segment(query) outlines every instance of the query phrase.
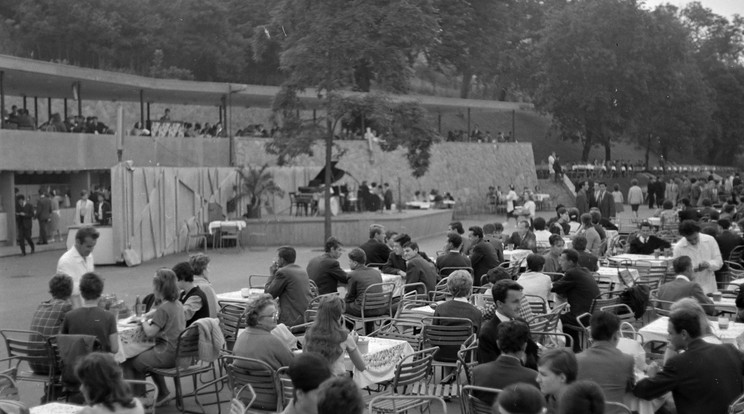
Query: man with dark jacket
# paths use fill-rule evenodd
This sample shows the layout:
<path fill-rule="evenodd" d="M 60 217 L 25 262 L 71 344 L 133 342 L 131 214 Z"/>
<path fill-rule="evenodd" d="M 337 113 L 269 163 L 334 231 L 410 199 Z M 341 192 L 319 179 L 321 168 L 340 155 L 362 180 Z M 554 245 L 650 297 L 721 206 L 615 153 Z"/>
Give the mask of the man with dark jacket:
<path fill-rule="evenodd" d="M 405 284 L 422 283 L 426 286 L 426 291 L 433 291 L 437 282 L 438 276 L 436 270 L 435 265 L 422 257 L 419 253 L 419 248 L 416 242 L 410 241 L 403 246 L 403 257 L 406 261 L 406 276 Z M 419 287 L 413 288 L 406 288 L 405 293 L 415 290 L 417 294 L 421 294 L 425 293 L 423 287 Z"/>
<path fill-rule="evenodd" d="M 366 258 L 363 250 L 359 248 L 354 248 L 348 254 L 350 263 L 349 282 L 347 292 L 345 299 L 346 305 L 346 313 L 353 316 L 360 317 L 363 303 L 363 299 L 365 292 L 374 293 L 382 293 L 381 286 L 372 287 L 369 291 L 367 289 L 372 285 L 382 283 L 382 277 L 380 271 L 365 265 Z M 387 306 L 373 311 L 365 310 L 365 316 L 378 316 L 383 314 L 388 311 Z M 364 331 L 368 334 L 374 330 L 374 322 L 366 322 Z"/>
<path fill-rule="evenodd" d="M 722 231 L 715 237 L 719 247 L 723 260 L 728 260 L 731 252 L 736 248 L 744 244 L 744 240 L 738 235 L 734 233 L 730 230 L 731 222 L 728 218 L 718 220 L 718 224 Z"/>
<path fill-rule="evenodd" d="M 656 249 L 666 249 L 671 247 L 670 243 L 652 234 L 651 231 L 652 225 L 647 221 L 645 220 L 640 223 L 640 231 L 635 237 L 630 240 L 628 253 L 647 255 L 653 254 Z"/>
<path fill-rule="evenodd" d="M 701 326 L 699 316 L 694 311 L 687 309 L 680 309 L 671 313 L 669 320 L 669 347 L 677 351 L 685 351 L 670 358 L 661 371 L 653 364 L 647 371 L 648 377 L 639 381 L 632 392 L 636 397 L 647 399 L 657 398 L 671 391 L 678 414 L 697 414 L 701 413 L 724 414 L 728 412 L 728 406 L 741 394 L 744 387 L 742 380 L 744 373 L 744 364 L 742 353 L 730 344 L 720 345 L 708 343 L 701 338 Z"/>
<path fill-rule="evenodd" d="M 36 208 L 36 215 L 39 225 L 39 236 L 38 243 L 39 245 L 48 244 L 48 235 L 51 223 L 52 209 L 52 204 L 51 200 L 43 190 L 40 190 Z"/>
<path fill-rule="evenodd" d="M 578 254 L 578 265 L 589 270 L 590 271 L 594 272 L 598 271 L 598 257 L 589 252 L 586 251 L 587 241 L 586 237 L 582 235 L 578 235 L 573 238 L 572 245 Z"/>
<path fill-rule="evenodd" d="M 284 245 L 277 250 L 277 256 L 270 269 L 270 276 L 265 286 L 265 292 L 278 299 L 280 312 L 278 322 L 290 327 L 304 322 L 304 314 L 312 297 L 309 280 L 307 272 L 295 263 L 296 257 L 296 252 L 294 248 Z"/>
<path fill-rule="evenodd" d="M 471 252 L 469 258 L 473 268 L 474 286 L 481 286 L 480 280 L 483 275 L 487 274 L 489 270 L 498 266 L 499 262 L 496 252 L 491 244 L 483 240 L 483 231 L 481 227 L 477 226 L 473 226 L 469 228 L 469 238 L 471 242 Z"/>
<path fill-rule="evenodd" d="M 319 294 L 335 293 L 339 283 L 345 284 L 348 278 L 346 273 L 340 266 L 338 259 L 341 255 L 343 251 L 342 243 L 332 235 L 325 243 L 325 253 L 310 260 L 307 266 L 307 273 L 310 279 L 314 281 L 318 287 Z"/>
<path fill-rule="evenodd" d="M 447 245 L 446 249 L 447 251 L 436 259 L 436 266 L 438 271 L 442 277 L 448 276 L 455 269 L 451 269 L 443 271 L 441 270 L 445 268 L 466 267 L 472 267 L 472 265 L 469 257 L 461 253 L 460 250 L 462 243 L 462 239 L 460 235 L 454 232 L 447 235 Z"/>
<path fill-rule="evenodd" d="M 359 247 L 364 251 L 367 261 L 365 264 L 375 263 L 373 264 L 382 264 L 386 263 L 389 257 L 391 250 L 385 243 L 385 228 L 378 224 L 372 224 L 369 228 L 369 239 Z"/>
<path fill-rule="evenodd" d="M 699 213 L 695 208 L 691 207 L 691 203 L 689 199 L 684 198 L 680 201 L 683 205 L 683 209 L 678 212 L 679 220 L 681 222 L 685 220 L 691 220 L 698 221 L 701 217 Z"/>
<path fill-rule="evenodd" d="M 588 270 L 580 266 L 578 262 L 579 258 L 579 253 L 573 249 L 567 249 L 562 252 L 560 262 L 561 268 L 566 271 L 564 277 L 553 283 L 553 287 L 551 291 L 556 293 L 567 301 L 570 307 L 570 311 L 561 315 L 561 320 L 564 327 L 564 332 L 572 336 L 574 340 L 574 351 L 579 351 L 580 349 L 577 327 L 578 327 L 577 317 L 582 314 L 590 311 L 591 306 L 593 299 L 599 295 L 599 289 L 596 281 Z M 570 325 L 575 329 L 565 329 Z"/>
<path fill-rule="evenodd" d="M 35 249 L 31 234 L 32 234 L 32 223 L 34 215 L 34 211 L 32 206 L 26 202 L 26 198 L 23 194 L 19 194 L 16 198 L 15 212 L 16 228 L 17 234 L 16 236 L 23 256 L 26 255 L 25 243 L 28 242 L 31 249 L 31 253 L 34 253 Z"/>
<path fill-rule="evenodd" d="M 520 220 L 517 224 L 517 229 L 506 242 L 508 244 L 513 244 L 515 249 L 531 250 L 535 252 L 537 247 L 535 234 L 529 230 L 530 225 L 527 220 Z"/>
<path fill-rule="evenodd" d="M 689 256 L 684 255 L 674 259 L 673 264 L 673 269 L 676 275 L 675 279 L 659 286 L 657 294 L 657 298 L 662 301 L 673 302 L 683 298 L 692 298 L 698 301 L 702 305 L 712 305 L 704 307 L 705 312 L 712 315 L 716 314 L 712 299 L 704 293 L 701 286 L 694 281 L 694 275 L 692 262 Z"/>

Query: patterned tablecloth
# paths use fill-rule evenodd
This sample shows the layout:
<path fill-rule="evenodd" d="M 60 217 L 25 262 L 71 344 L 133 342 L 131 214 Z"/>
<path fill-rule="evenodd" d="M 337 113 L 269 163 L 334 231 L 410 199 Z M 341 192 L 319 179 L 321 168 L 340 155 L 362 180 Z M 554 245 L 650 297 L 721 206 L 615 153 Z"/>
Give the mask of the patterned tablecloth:
<path fill-rule="evenodd" d="M 76 414 L 83 410 L 85 407 L 83 406 L 53 402 L 46 404 L 33 407 L 30 408 L 30 414 Z"/>
<path fill-rule="evenodd" d="M 120 363 L 141 353 L 151 348 L 155 345 L 154 339 L 147 338 L 142 328 L 139 324 L 130 323 L 132 318 L 118 320 L 117 326 L 119 341 L 119 349 L 115 356 L 115 360 Z"/>
<path fill-rule="evenodd" d="M 728 343 L 732 344 L 741 350 L 744 350 L 744 323 L 737 323 L 730 321 L 728 329 L 720 329 L 716 321 L 709 321 L 714 335 L 721 339 L 722 343 Z M 662 341 L 667 341 L 668 317 L 661 317 L 640 329 L 639 331 L 643 336 L 645 341 L 655 340 Z"/>
<path fill-rule="evenodd" d="M 407 356 L 412 354 L 414 350 L 408 342 L 398 340 L 368 337 L 369 343 L 367 353 L 362 354 L 363 359 L 366 367 L 365 371 L 360 372 L 355 368 L 347 354 L 345 360 L 345 365 L 348 370 L 353 372 L 353 378 L 358 387 L 363 388 L 378 383 L 394 379 L 396 365 L 400 360 Z"/>

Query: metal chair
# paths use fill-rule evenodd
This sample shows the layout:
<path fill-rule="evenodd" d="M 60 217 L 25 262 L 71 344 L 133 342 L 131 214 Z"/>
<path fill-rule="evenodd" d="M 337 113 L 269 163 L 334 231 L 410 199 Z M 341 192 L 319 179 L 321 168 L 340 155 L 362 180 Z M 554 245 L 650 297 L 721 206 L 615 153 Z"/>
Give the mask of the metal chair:
<path fill-rule="evenodd" d="M 423 319 L 424 328 L 422 332 L 423 344 L 424 347 L 439 347 L 439 352 L 434 355 L 433 366 L 456 368 L 458 364 L 457 359 L 457 352 L 463 344 L 469 345 L 465 343 L 474 340 L 474 329 L 472 321 L 466 318 L 444 317 L 428 317 Z"/>
<path fill-rule="evenodd" d="M 612 278 L 613 277 L 601 275 L 597 273 L 592 273 L 595 280 L 600 291 L 601 292 L 608 292 L 613 291 L 614 286 L 614 282 Z"/>
<path fill-rule="evenodd" d="M 356 316 L 345 314 L 346 319 L 355 323 L 361 321 L 365 334 L 367 334 L 365 324 L 369 322 L 383 321 L 392 317 L 392 296 L 394 292 L 395 283 L 378 283 L 368 286 L 365 290 L 362 297 L 361 316 Z"/>
<path fill-rule="evenodd" d="M 493 394 L 493 400 L 495 401 L 498 395 L 503 391 L 499 389 L 469 385 L 465 385 L 462 390 L 461 399 L 462 412 L 472 414 L 490 414 L 493 412 L 490 404 L 488 404 L 473 395 L 474 390 L 475 392 Z"/>
<path fill-rule="evenodd" d="M 219 234 L 219 240 L 220 248 L 223 248 L 225 245 L 225 241 L 230 240 L 234 240 L 236 248 L 242 249 L 240 241 L 240 231 L 237 224 L 224 224 L 224 223 L 220 225 Z"/>
<path fill-rule="evenodd" d="M 205 254 L 208 248 L 208 240 L 214 236 L 205 230 L 203 224 L 199 220 L 195 219 L 194 221 L 188 220 L 186 223 L 188 234 L 188 238 L 186 248 L 187 255 L 189 253 L 193 242 L 197 242 L 196 247 L 197 247 L 203 243 Z"/>
<path fill-rule="evenodd" d="M 732 250 L 729 254 L 729 257 L 725 260 L 739 264 L 741 264 L 742 260 L 742 256 L 744 256 L 744 246 L 738 246 Z"/>
<path fill-rule="evenodd" d="M 176 346 L 175 361 L 189 361 L 196 360 L 196 363 L 183 367 L 178 363 L 172 368 L 151 368 L 149 372 L 160 376 L 172 378 L 175 385 L 176 394 L 175 398 L 177 408 L 182 412 L 186 412 L 184 402 L 184 397 L 193 397 L 198 406 L 203 409 L 199 396 L 212 393 L 211 391 L 203 393 L 198 392 L 199 381 L 197 377 L 202 375 L 211 373 L 216 380 L 217 378 L 214 362 L 207 362 L 199 361 L 199 330 L 197 325 L 191 325 L 182 331 L 179 335 Z M 183 377 L 191 377 L 194 390 L 191 394 L 184 394 L 183 388 L 181 382 Z M 213 381 L 214 391 L 218 405 L 220 404 L 219 389 L 220 381 Z"/>
<path fill-rule="evenodd" d="M 744 394 L 741 394 L 735 401 L 730 404 L 728 410 L 728 414 L 744 414 Z"/>
<path fill-rule="evenodd" d="M 249 384 L 244 384 L 241 388 L 237 390 L 233 390 L 233 397 L 230 402 L 229 414 L 248 414 L 248 410 L 252 405 L 256 398 L 256 395 L 251 385 Z M 250 391 L 251 396 L 247 404 L 242 401 L 240 395 L 246 391 Z"/>
<path fill-rule="evenodd" d="M 393 380 L 390 387 L 382 393 L 369 398 L 369 413 L 401 413 L 416 408 L 428 406 L 428 402 L 418 397 L 430 395 L 429 391 L 432 369 L 433 356 L 440 348 L 435 347 L 421 350 L 405 357 L 397 363 Z M 394 404 L 382 402 L 376 398 L 384 397 L 397 396 L 405 397 L 396 399 L 398 403 Z"/>
<path fill-rule="evenodd" d="M 250 288 L 264 288 L 270 277 L 269 275 L 258 275 L 252 274 L 254 275 L 249 275 L 248 280 L 249 289 Z"/>
<path fill-rule="evenodd" d="M 529 303 L 533 313 L 536 314 L 544 314 L 548 313 L 548 305 L 545 299 L 539 296 L 535 295 L 524 295 Z"/>
<path fill-rule="evenodd" d="M 309 284 L 309 287 L 311 294 L 312 297 L 314 298 L 318 296 L 319 296 L 319 289 L 316 283 L 311 279 L 308 280 Z"/>
<path fill-rule="evenodd" d="M 428 292 L 429 294 L 429 300 L 436 302 L 446 300 L 447 296 L 450 295 L 449 290 L 447 285 L 448 281 L 448 277 L 445 277 L 439 281 L 435 286 L 434 290 Z"/>
<path fill-rule="evenodd" d="M 294 388 L 293 384 L 289 376 L 288 371 L 289 367 L 280 367 L 276 372 L 279 381 L 280 387 L 279 389 L 283 407 L 287 407 L 293 398 Z"/>
<path fill-rule="evenodd" d="M 401 410 L 401 407 L 397 405 L 399 404 L 404 407 L 411 405 L 411 400 L 413 399 L 418 400 L 421 404 L 416 405 L 421 406 L 426 405 L 427 409 L 433 401 L 441 404 L 441 413 L 446 414 L 447 412 L 447 406 L 443 398 L 435 396 L 426 396 L 422 395 L 418 396 L 379 395 L 378 395 L 369 401 L 368 408 L 369 414 L 380 413 L 390 413 L 407 412 L 407 410 Z"/>
<path fill-rule="evenodd" d="M 423 339 L 421 334 L 424 326 L 422 322 L 409 319 L 389 319 L 382 322 L 380 328 L 373 332 L 366 336 L 390 339 L 407 341 L 415 351 L 420 350 Z"/>
<path fill-rule="evenodd" d="M 222 355 L 220 358 L 221 365 L 226 373 L 229 386 L 231 390 L 241 389 L 246 384 L 250 384 L 253 392 L 253 397 L 250 404 L 252 409 L 271 412 L 281 411 L 283 406 L 281 394 L 281 387 L 277 373 L 271 366 L 261 360 L 230 355 Z M 237 398 L 242 401 L 239 394 L 234 394 L 233 398 Z M 237 361 L 240 365 L 235 365 Z"/>
<path fill-rule="evenodd" d="M 465 270 L 469 272 L 472 277 L 474 273 L 474 271 L 472 267 L 444 267 L 440 269 L 439 268 L 439 273 L 440 277 L 444 278 L 448 276 L 453 272 L 457 270 Z"/>
<path fill-rule="evenodd" d="M 478 347 L 477 338 L 470 344 L 472 345 L 466 347 L 464 342 L 457 354 L 458 361 L 457 372 L 463 371 L 465 376 L 465 382 L 468 384 L 472 384 L 472 368 L 479 364 L 476 359 L 476 355 Z"/>
<path fill-rule="evenodd" d="M 666 283 L 666 277 L 668 273 L 668 269 L 666 265 L 655 265 L 648 261 L 638 260 L 633 268 L 637 269 L 641 280 L 650 281 L 659 281 L 659 284 L 662 284 L 662 281 Z"/>
<path fill-rule="evenodd" d="M 125 379 L 124 382 L 128 384 L 131 388 L 132 385 L 140 385 L 144 387 L 146 396 L 152 396 L 150 400 L 154 402 L 158 401 L 158 391 L 157 387 L 154 383 L 142 380 L 135 380 Z M 152 404 L 149 409 L 150 414 L 155 414 L 157 404 Z M 144 407 L 144 401 L 141 401 Z"/>
<path fill-rule="evenodd" d="M 25 381 L 43 383 L 46 391 L 47 400 L 54 400 L 56 388 L 60 386 L 59 380 L 60 374 L 54 359 L 49 351 L 47 342 L 34 340 L 31 338 L 38 337 L 44 337 L 39 332 L 27 330 L 0 330 L 0 334 L 5 342 L 7 357 L 0 359 L 0 363 L 7 361 L 8 365 L 4 373 L 9 374 L 16 382 Z M 29 368 L 21 365 L 25 363 L 35 363 L 46 364 L 50 367 L 49 374 L 45 375 L 36 374 Z"/>
<path fill-rule="evenodd" d="M 244 316 L 246 312 L 246 307 L 235 303 L 228 303 L 220 302 L 220 309 L 218 313 L 218 318 L 220 321 L 220 327 L 222 330 L 227 350 L 231 351 L 237 338 L 239 330 L 246 327 Z"/>
<path fill-rule="evenodd" d="M 568 349 L 573 349 L 573 338 L 568 334 L 561 332 L 551 332 L 531 331 L 530 334 L 534 341 L 540 343 L 546 348 L 551 349 L 564 347 Z"/>
<path fill-rule="evenodd" d="M 16 381 L 8 374 L 0 374 L 0 400 L 9 400 L 20 401 L 20 393 Z"/>
<path fill-rule="evenodd" d="M 560 313 L 549 313 L 545 314 L 537 315 L 530 320 L 528 322 L 531 331 L 536 331 L 553 332 L 557 330 L 558 323 L 560 320 Z"/>

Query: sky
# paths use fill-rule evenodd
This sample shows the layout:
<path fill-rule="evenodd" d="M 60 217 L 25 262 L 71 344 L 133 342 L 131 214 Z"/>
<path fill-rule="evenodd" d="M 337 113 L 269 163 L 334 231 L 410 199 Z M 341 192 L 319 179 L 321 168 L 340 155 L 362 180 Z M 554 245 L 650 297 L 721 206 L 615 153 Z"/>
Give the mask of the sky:
<path fill-rule="evenodd" d="M 738 14 L 744 16 L 744 0 L 698 0 L 703 6 L 712 10 L 716 14 L 721 15 L 729 19 L 735 14 Z M 682 8 L 687 4 L 691 2 L 691 0 L 644 0 L 648 8 L 655 8 L 657 5 L 669 3 Z"/>

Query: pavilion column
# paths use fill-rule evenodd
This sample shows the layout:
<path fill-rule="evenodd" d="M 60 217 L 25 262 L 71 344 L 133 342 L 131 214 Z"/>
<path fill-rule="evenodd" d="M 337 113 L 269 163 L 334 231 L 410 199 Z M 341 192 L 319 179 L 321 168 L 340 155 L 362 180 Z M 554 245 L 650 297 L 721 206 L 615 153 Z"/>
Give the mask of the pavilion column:
<path fill-rule="evenodd" d="M 34 128 L 37 129 L 38 127 L 38 97 L 35 96 L 34 99 Z"/>
<path fill-rule="evenodd" d="M 77 108 L 78 116 L 82 118 L 82 102 L 81 87 L 81 83 L 77 81 L 76 85 L 76 89 L 77 93 L 76 92 L 77 98 Z"/>
<path fill-rule="evenodd" d="M 52 116 L 52 101 L 51 97 L 48 97 L 47 100 L 48 118 L 46 119 L 50 120 Z"/>
<path fill-rule="evenodd" d="M 63 101 L 63 106 L 64 116 L 63 121 L 66 121 L 68 117 L 68 105 L 67 98 L 64 98 Z"/>
<path fill-rule="evenodd" d="M 4 71 L 0 71 L 0 129 L 5 129 L 4 113 L 5 115 L 5 104 L 4 81 Z"/>
<path fill-rule="evenodd" d="M 467 141 L 470 142 L 471 130 L 471 109 L 469 106 L 467 109 Z"/>
<path fill-rule="evenodd" d="M 145 123 L 144 102 L 144 92 L 141 88 L 140 91 L 140 128 L 143 129 L 145 128 Z"/>

